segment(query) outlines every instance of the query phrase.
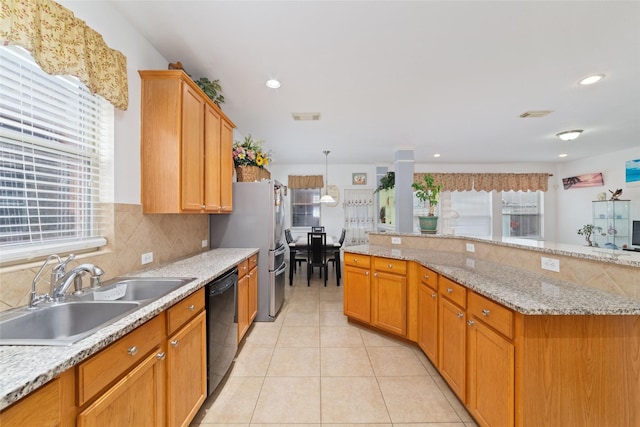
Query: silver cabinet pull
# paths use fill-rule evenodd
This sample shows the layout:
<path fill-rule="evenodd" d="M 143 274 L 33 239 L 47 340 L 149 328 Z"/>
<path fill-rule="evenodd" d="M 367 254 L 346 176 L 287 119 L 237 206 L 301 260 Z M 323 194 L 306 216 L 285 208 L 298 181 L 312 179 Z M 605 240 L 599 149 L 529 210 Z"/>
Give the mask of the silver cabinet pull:
<path fill-rule="evenodd" d="M 365 274 L 367 276 L 369 276 L 369 271 L 366 271 Z"/>
<path fill-rule="evenodd" d="M 434 299 L 438 296 L 434 293 L 432 293 L 431 296 L 432 299 Z"/>
<path fill-rule="evenodd" d="M 430 279 L 429 278 L 429 275 L 428 274 L 424 274 L 424 277 L 422 277 L 426 280 Z"/>
<path fill-rule="evenodd" d="M 359 259 L 355 258 L 354 257 L 353 262 L 357 264 L 358 260 Z"/>
<path fill-rule="evenodd" d="M 457 314 L 458 319 L 459 318 L 463 318 L 464 317 L 464 313 L 460 312 Z"/>
<path fill-rule="evenodd" d="M 388 268 L 391 269 L 393 268 L 393 264 L 389 263 L 391 264 L 388 264 Z"/>
<path fill-rule="evenodd" d="M 138 351 L 138 350 L 137 346 L 133 346 L 129 348 L 128 347 L 127 354 L 134 356 L 137 355 Z"/>
<path fill-rule="evenodd" d="M 472 326 L 476 323 L 472 320 L 471 320 L 467 321 L 467 322 L 469 326 Z"/>
<path fill-rule="evenodd" d="M 451 294 L 453 291 L 453 289 L 451 288 L 447 288 L 447 293 Z"/>
<path fill-rule="evenodd" d="M 188 310 L 191 311 L 193 311 L 195 309 L 195 305 L 193 304 L 192 304 L 188 306 Z"/>
<path fill-rule="evenodd" d="M 484 309 L 483 308 L 482 313 L 484 316 L 488 316 L 490 314 L 490 310 L 486 309 Z"/>
<path fill-rule="evenodd" d="M 179 340 L 173 340 L 171 342 L 170 340 L 170 344 L 174 347 L 177 347 L 179 343 Z"/>
<path fill-rule="evenodd" d="M 207 207 L 205 205 L 201 205 L 201 209 L 205 209 Z"/>
<path fill-rule="evenodd" d="M 157 354 L 156 357 L 159 360 L 164 360 L 166 358 L 166 354 L 165 352 L 161 352 Z"/>
<path fill-rule="evenodd" d="M 374 277 L 377 277 L 378 275 L 378 274 L 376 271 L 374 274 Z"/>

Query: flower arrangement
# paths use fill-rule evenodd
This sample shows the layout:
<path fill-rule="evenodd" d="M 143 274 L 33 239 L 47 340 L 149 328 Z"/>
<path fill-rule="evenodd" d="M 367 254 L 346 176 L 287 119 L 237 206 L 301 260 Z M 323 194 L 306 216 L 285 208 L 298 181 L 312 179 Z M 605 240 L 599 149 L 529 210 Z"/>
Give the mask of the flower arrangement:
<path fill-rule="evenodd" d="M 251 135 L 247 135 L 242 142 L 238 141 L 234 141 L 233 148 L 233 158 L 235 167 L 242 166 L 251 166 L 264 167 L 271 161 L 270 152 L 264 151 L 262 147 L 263 140 L 259 139 L 253 139 Z"/>

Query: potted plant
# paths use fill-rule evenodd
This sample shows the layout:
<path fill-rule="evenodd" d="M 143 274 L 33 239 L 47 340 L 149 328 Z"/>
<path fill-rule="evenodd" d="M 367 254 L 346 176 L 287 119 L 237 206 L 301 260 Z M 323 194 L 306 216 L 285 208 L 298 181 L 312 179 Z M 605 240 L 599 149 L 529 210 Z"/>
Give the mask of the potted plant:
<path fill-rule="evenodd" d="M 594 244 L 591 239 L 592 234 L 596 231 L 602 230 L 601 229 L 601 227 L 598 227 L 592 224 L 588 224 L 577 230 L 577 235 L 582 235 L 584 236 L 587 243 L 587 246 L 594 246 Z"/>
<path fill-rule="evenodd" d="M 387 174 L 380 178 L 380 184 L 373 193 L 376 193 L 383 190 L 390 190 L 394 188 L 395 186 L 395 172 L 391 171 L 390 170 Z"/>
<path fill-rule="evenodd" d="M 412 187 L 415 191 L 416 197 L 424 203 L 429 202 L 429 211 L 428 216 L 419 216 L 420 226 L 421 233 L 435 234 L 437 227 L 437 222 L 438 218 L 435 214 L 435 208 L 439 201 L 439 195 L 442 190 L 442 184 L 435 184 L 435 178 L 430 174 L 425 174 L 422 181 L 412 183 Z"/>
<path fill-rule="evenodd" d="M 254 139 L 250 134 L 241 141 L 234 141 L 232 154 L 238 182 L 248 182 L 259 181 L 263 179 L 270 179 L 270 172 L 264 168 L 271 161 L 270 152 L 265 151 L 262 146 L 264 140 L 258 139 Z"/>
<path fill-rule="evenodd" d="M 199 79 L 194 81 L 211 100 L 220 108 L 220 104 L 225 102 L 224 96 L 221 94 L 222 90 L 221 86 L 218 79 L 211 81 L 207 77 L 203 77 Z"/>

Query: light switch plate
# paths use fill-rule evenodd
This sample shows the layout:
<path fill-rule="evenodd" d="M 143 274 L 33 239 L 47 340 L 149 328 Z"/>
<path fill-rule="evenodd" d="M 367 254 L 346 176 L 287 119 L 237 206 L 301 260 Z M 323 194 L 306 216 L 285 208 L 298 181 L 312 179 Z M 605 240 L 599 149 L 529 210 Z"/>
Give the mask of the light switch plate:
<path fill-rule="evenodd" d="M 146 253 L 142 254 L 141 259 L 142 266 L 143 265 L 153 262 L 153 252 L 148 252 L 150 253 Z"/>
<path fill-rule="evenodd" d="M 399 237 L 392 237 L 391 239 L 391 243 L 394 244 L 401 244 L 401 238 Z"/>
<path fill-rule="evenodd" d="M 467 267 L 472 268 L 472 269 L 475 268 L 475 260 L 467 257 L 466 262 Z"/>
<path fill-rule="evenodd" d="M 208 245 L 208 240 L 202 240 L 201 245 L 202 243 L 202 248 L 206 248 Z"/>
<path fill-rule="evenodd" d="M 472 243 L 466 243 L 466 251 L 471 252 L 475 252 L 475 245 Z"/>
<path fill-rule="evenodd" d="M 545 257 L 541 257 L 541 267 L 542 269 L 551 271 L 558 272 L 560 271 L 560 264 L 558 259 L 549 258 Z"/>

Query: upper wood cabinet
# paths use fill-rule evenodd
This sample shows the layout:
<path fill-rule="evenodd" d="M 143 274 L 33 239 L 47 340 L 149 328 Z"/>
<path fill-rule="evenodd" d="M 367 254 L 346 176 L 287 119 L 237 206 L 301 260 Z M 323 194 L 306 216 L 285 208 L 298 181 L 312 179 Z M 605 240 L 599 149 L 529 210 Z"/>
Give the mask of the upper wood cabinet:
<path fill-rule="evenodd" d="M 232 180 L 233 170 L 232 147 L 234 125 L 182 70 L 162 70 L 158 71 L 139 71 L 142 80 L 141 117 L 141 196 L 144 213 L 228 213 L 232 211 Z"/>

